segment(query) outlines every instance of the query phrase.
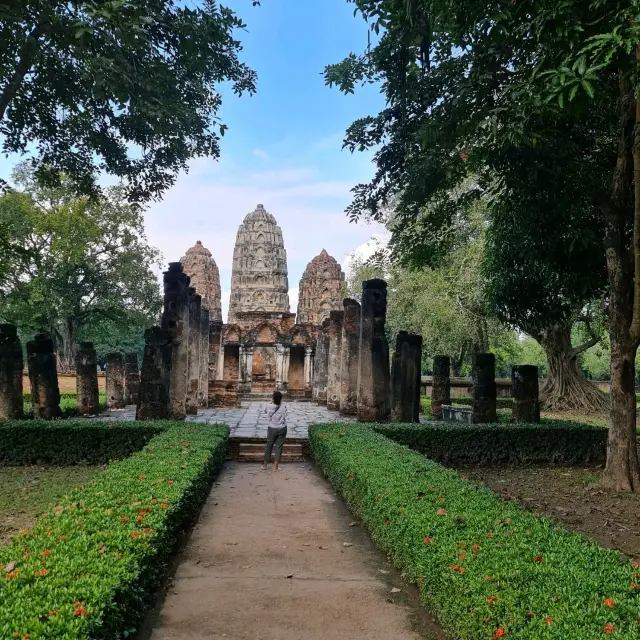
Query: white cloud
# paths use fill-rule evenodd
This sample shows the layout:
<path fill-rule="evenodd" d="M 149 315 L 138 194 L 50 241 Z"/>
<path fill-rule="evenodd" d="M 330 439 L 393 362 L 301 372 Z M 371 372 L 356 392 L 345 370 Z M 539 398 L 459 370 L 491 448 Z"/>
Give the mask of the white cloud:
<path fill-rule="evenodd" d="M 342 268 L 345 273 L 348 273 L 352 260 L 357 257 L 363 260 L 365 260 L 373 255 L 377 250 L 387 246 L 390 236 L 389 232 L 383 231 L 385 232 L 373 234 L 371 238 L 357 247 L 350 253 L 346 255 L 342 263 Z"/>
<path fill-rule="evenodd" d="M 297 313 L 297 309 L 299 293 L 299 289 L 297 287 L 295 288 L 289 289 L 288 293 L 289 295 L 290 309 L 291 313 Z"/>
<path fill-rule="evenodd" d="M 270 157 L 268 153 L 264 150 L 260 148 L 256 148 L 251 152 L 254 156 L 264 160 L 268 160 Z"/>

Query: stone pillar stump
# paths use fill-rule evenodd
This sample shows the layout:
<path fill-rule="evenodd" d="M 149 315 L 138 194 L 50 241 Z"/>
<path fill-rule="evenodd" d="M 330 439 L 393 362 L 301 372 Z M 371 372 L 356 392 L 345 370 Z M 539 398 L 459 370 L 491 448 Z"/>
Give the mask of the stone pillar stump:
<path fill-rule="evenodd" d="M 431 393 L 431 417 L 438 420 L 442 419 L 442 405 L 451 405 L 450 388 L 450 360 L 449 356 L 441 355 L 436 355 L 433 361 L 433 373 Z"/>
<path fill-rule="evenodd" d="M 200 351 L 199 374 L 198 407 L 207 407 L 208 401 L 209 365 L 209 360 L 210 346 L 209 342 L 210 328 L 210 312 L 208 308 L 201 308 L 200 323 Z"/>
<path fill-rule="evenodd" d="M 318 329 L 314 367 L 314 377 L 312 391 L 312 398 L 318 405 L 326 405 L 327 401 L 328 360 L 329 354 L 329 317 L 322 322 L 322 326 Z"/>
<path fill-rule="evenodd" d="M 475 424 L 486 423 L 495 423 L 497 419 L 496 404 L 497 392 L 495 380 L 495 358 L 494 354 L 488 353 L 474 353 L 472 360 L 472 411 L 471 422 Z"/>
<path fill-rule="evenodd" d="M 127 353 L 124 358 L 124 380 L 125 388 L 124 386 L 125 403 L 127 406 L 132 405 L 137 405 L 140 382 L 140 376 L 137 353 Z"/>
<path fill-rule="evenodd" d="M 81 342 L 76 352 L 75 362 L 76 372 L 76 411 L 78 415 L 95 415 L 99 413 L 99 392 L 97 370 L 97 356 L 92 342 Z"/>
<path fill-rule="evenodd" d="M 170 402 L 170 417 L 178 420 L 186 418 L 187 379 L 189 354 L 188 341 L 189 313 L 189 278 L 184 272 L 181 262 L 171 262 L 168 270 L 163 274 L 164 290 L 164 306 L 161 327 L 168 331 L 172 340 L 172 349 L 164 368 L 164 374 L 169 376 Z"/>
<path fill-rule="evenodd" d="M 193 415 L 197 414 L 199 403 L 198 399 L 200 379 L 200 360 L 201 338 L 200 318 L 201 312 L 201 297 L 195 293 L 195 289 L 191 288 L 189 300 L 188 353 L 188 380 L 186 404 L 186 414 Z"/>
<path fill-rule="evenodd" d="M 61 413 L 60 406 L 60 397 L 57 374 L 57 363 L 52 339 L 44 334 L 37 334 L 33 340 L 27 343 L 27 354 L 31 391 L 33 414 L 35 418 L 51 419 L 60 417 Z"/>
<path fill-rule="evenodd" d="M 391 418 L 393 422 L 414 423 L 419 422 L 420 404 L 420 388 L 422 349 L 422 336 L 400 331 L 397 336 L 396 347 L 392 363 L 391 376 Z"/>
<path fill-rule="evenodd" d="M 512 413 L 513 422 L 520 423 L 540 423 L 539 383 L 538 376 L 538 367 L 531 365 L 521 365 L 512 367 L 512 385 L 511 389 L 514 402 Z"/>
<path fill-rule="evenodd" d="M 329 318 L 329 342 L 328 363 L 327 386 L 327 408 L 336 411 L 340 409 L 341 379 L 340 380 L 342 349 L 342 330 L 344 318 L 344 311 L 331 310 Z"/>
<path fill-rule="evenodd" d="M 385 330 L 387 299 L 387 283 L 379 279 L 364 281 L 361 308 L 360 351 L 358 382 L 358 420 L 362 422 L 388 422 L 390 411 L 390 383 L 389 350 Z"/>
<path fill-rule="evenodd" d="M 106 387 L 106 403 L 108 409 L 122 409 L 126 406 L 125 402 L 124 381 L 125 374 L 124 369 L 124 358 L 122 353 L 118 352 L 113 352 L 106 355 L 105 379 Z"/>
<path fill-rule="evenodd" d="M 340 414 L 345 415 L 357 415 L 358 374 L 359 364 L 360 318 L 361 314 L 360 305 L 356 300 L 348 298 L 343 300 L 344 316 L 342 339 L 341 364 L 341 373 Z"/>
<path fill-rule="evenodd" d="M 19 340 L 16 326 L 11 324 L 0 324 L 0 420 L 20 419 L 23 415 L 23 370 L 24 366 L 22 348 Z"/>
<path fill-rule="evenodd" d="M 169 418 L 170 404 L 170 377 L 166 369 L 171 360 L 171 353 L 173 346 L 171 332 L 158 326 L 145 330 L 145 346 L 140 378 L 136 415 L 136 420 L 156 420 Z"/>

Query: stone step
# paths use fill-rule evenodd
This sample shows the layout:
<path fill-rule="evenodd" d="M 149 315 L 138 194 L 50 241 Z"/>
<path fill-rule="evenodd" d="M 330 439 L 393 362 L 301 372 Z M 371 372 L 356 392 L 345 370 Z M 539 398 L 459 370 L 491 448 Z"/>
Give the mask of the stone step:
<path fill-rule="evenodd" d="M 265 448 L 265 443 L 240 443 L 239 450 L 238 460 L 245 462 L 262 462 Z M 298 443 L 284 443 L 281 461 L 288 462 L 303 461 L 304 459 L 302 444 Z"/>

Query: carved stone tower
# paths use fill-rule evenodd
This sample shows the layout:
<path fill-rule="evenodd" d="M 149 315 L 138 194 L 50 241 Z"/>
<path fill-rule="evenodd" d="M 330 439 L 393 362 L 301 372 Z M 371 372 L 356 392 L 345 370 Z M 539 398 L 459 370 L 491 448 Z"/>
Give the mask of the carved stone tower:
<path fill-rule="evenodd" d="M 286 255 L 281 230 L 274 217 L 265 210 L 262 204 L 258 204 L 255 211 L 247 215 L 238 229 L 233 259 L 229 313 L 228 322 L 233 324 L 237 319 L 236 314 L 242 312 L 289 313 L 288 279 Z"/>
<path fill-rule="evenodd" d="M 297 323 L 306 323 L 320 325 L 324 319 L 329 317 L 330 311 L 342 310 L 343 291 L 345 277 L 338 262 L 323 249 L 307 266 L 299 284 L 299 299 L 297 313 Z"/>
<path fill-rule="evenodd" d="M 196 293 L 202 297 L 202 306 L 209 309 L 211 321 L 222 321 L 221 302 L 221 292 L 219 270 L 209 250 L 203 246 L 199 239 L 194 246 L 190 248 L 181 260 L 184 272 L 190 277 L 190 285 L 196 289 Z"/>

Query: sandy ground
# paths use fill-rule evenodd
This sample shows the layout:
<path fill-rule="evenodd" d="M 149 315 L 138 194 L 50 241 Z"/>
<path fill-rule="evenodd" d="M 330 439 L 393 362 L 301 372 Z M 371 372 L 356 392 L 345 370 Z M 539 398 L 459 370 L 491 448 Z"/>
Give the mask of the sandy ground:
<path fill-rule="evenodd" d="M 68 392 L 76 392 L 76 379 L 75 375 L 59 375 L 58 378 L 59 389 L 61 393 Z M 30 383 L 28 375 L 23 375 L 23 392 L 30 392 L 31 390 Z M 105 379 L 104 374 L 98 376 L 98 384 L 100 392 L 105 392 Z"/>
<path fill-rule="evenodd" d="M 602 467 L 587 468 L 546 466 L 501 465 L 488 467 L 457 467 L 460 475 L 467 476 L 488 486 L 503 499 L 514 501 L 522 507 L 541 515 L 549 516 L 566 528 L 583 533 L 597 541 L 601 546 L 616 549 L 636 559 L 640 559 L 640 493 L 619 493 L 603 489 L 598 485 L 602 472 Z"/>
<path fill-rule="evenodd" d="M 375 547 L 364 530 L 356 524 L 346 508 L 309 463 L 284 464 L 279 473 L 261 472 L 259 465 L 228 463 L 206 502 L 197 525 L 180 558 L 175 576 L 170 580 L 165 599 L 150 617 L 138 637 L 154 640 L 186 639 L 279 640 L 392 640 L 445 639 L 444 634 L 419 604 L 416 589 L 405 584 Z"/>

